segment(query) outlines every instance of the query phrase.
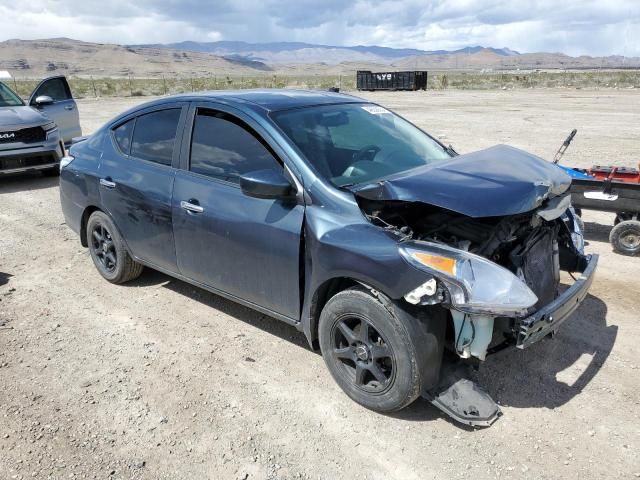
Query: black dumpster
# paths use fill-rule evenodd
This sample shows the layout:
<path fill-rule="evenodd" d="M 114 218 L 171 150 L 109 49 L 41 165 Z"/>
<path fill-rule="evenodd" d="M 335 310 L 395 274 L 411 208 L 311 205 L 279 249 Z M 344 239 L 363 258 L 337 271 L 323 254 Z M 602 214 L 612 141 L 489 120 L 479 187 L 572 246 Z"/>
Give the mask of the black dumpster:
<path fill-rule="evenodd" d="M 427 71 L 380 72 L 362 71 L 357 71 L 357 89 L 370 91 L 381 90 L 412 90 L 427 90 Z"/>

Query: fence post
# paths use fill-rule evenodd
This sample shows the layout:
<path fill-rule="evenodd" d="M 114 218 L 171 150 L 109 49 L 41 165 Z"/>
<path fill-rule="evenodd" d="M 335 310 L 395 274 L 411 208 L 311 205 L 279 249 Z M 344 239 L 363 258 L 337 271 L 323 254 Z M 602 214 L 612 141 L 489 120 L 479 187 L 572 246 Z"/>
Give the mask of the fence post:
<path fill-rule="evenodd" d="M 128 80 L 130 92 L 130 96 L 133 96 L 132 85 L 132 83 L 130 73 L 128 73 Z"/>
<path fill-rule="evenodd" d="M 167 94 L 166 80 L 164 76 L 165 75 L 162 75 L 163 85 L 163 90 L 165 97 Z"/>
<path fill-rule="evenodd" d="M 192 92 L 196 91 L 194 89 L 193 77 L 190 77 L 191 90 Z"/>
<path fill-rule="evenodd" d="M 13 77 L 14 87 L 14 89 L 17 93 L 18 91 L 17 83 L 16 79 L 15 74 Z"/>
<path fill-rule="evenodd" d="M 94 93 L 94 97 L 97 98 L 97 93 L 93 76 L 91 76 L 91 81 Z"/>

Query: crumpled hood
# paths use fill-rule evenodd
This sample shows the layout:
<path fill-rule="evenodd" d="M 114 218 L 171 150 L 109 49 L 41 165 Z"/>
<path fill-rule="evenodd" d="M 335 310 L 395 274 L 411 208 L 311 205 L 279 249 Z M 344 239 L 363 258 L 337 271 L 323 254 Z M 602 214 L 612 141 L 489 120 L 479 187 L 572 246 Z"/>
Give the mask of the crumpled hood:
<path fill-rule="evenodd" d="M 455 157 L 450 160 L 437 162 L 393 176 L 375 183 L 355 186 L 351 190 L 355 195 L 372 200 L 392 200 L 427 203 L 473 217 L 505 216 L 528 212 L 540 206 L 545 199 L 559 195 L 568 190 L 572 178 L 555 165 L 527 152 L 505 145 L 497 145 L 487 149 Z"/>
<path fill-rule="evenodd" d="M 19 106 L 17 107 L 0 107 L 0 131 L 6 128 L 18 127 L 23 128 L 42 125 L 50 119 L 32 107 L 26 106 Z"/>

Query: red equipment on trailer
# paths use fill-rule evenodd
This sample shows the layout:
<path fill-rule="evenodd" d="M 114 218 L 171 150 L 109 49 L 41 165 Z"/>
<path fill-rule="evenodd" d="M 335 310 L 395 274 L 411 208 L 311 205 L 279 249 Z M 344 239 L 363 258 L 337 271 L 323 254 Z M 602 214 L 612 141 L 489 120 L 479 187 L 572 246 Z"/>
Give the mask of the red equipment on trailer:
<path fill-rule="evenodd" d="M 636 168 L 608 166 L 595 166 L 589 169 L 568 168 L 560 166 L 572 176 L 572 183 L 570 189 L 572 197 L 572 203 L 578 214 L 584 209 L 612 212 L 616 214 L 613 228 L 610 233 L 609 239 L 616 252 L 627 255 L 635 255 L 640 254 L 640 170 Z M 553 162 L 557 164 L 578 131 L 573 130 L 558 151 Z"/>

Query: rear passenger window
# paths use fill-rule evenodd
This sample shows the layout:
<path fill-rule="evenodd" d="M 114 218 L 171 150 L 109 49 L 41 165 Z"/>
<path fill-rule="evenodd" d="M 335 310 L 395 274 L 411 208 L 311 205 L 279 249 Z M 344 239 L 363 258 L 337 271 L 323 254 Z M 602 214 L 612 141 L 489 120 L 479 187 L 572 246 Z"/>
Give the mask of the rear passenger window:
<path fill-rule="evenodd" d="M 129 154 L 129 151 L 131 143 L 131 138 L 133 130 L 135 119 L 132 119 L 119 126 L 113 130 L 115 139 L 118 146 L 123 153 Z"/>
<path fill-rule="evenodd" d="M 190 168 L 192 172 L 214 177 L 237 183 L 239 182 L 239 176 L 249 172 L 260 170 L 280 167 L 279 163 L 274 157 L 269 150 L 245 124 L 236 118 L 224 113 L 205 110 L 199 110 L 196 116 L 192 137 Z"/>
<path fill-rule="evenodd" d="M 131 149 L 131 155 L 146 160 L 165 165 L 171 165 L 175 142 L 177 127 L 181 112 L 181 108 L 176 108 L 153 112 L 137 117 L 133 134 Z"/>

